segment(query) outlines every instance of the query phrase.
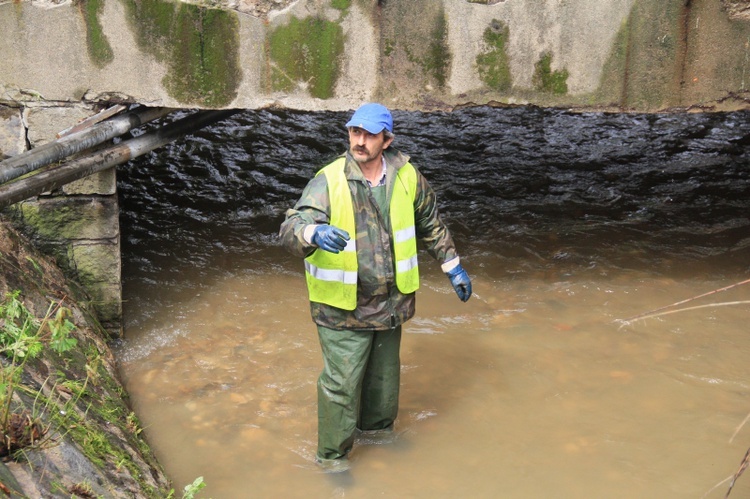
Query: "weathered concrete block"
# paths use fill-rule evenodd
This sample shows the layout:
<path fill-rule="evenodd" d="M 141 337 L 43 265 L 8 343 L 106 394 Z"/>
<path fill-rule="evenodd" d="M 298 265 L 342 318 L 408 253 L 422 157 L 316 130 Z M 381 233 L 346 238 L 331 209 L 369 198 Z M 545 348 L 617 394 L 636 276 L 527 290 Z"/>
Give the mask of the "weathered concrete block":
<path fill-rule="evenodd" d="M 218 109 L 276 106 L 312 110 L 349 110 L 372 98 L 399 109 L 449 109 L 456 106 L 492 103 L 614 108 L 650 111 L 693 105 L 746 108 L 747 50 L 743 42 L 750 32 L 748 0 L 690 2 L 683 0 L 547 0 L 532 2 L 501 0 L 247 0 L 126 2 L 102 1 L 82 15 L 78 4 L 67 0 L 54 8 L 39 8 L 56 0 L 0 2 L 0 34 L 0 102 L 86 101 L 137 102 L 152 106 Z"/>
<path fill-rule="evenodd" d="M 62 107 L 30 106 L 24 109 L 24 117 L 28 130 L 28 140 L 32 147 L 38 146 L 56 139 L 58 133 L 72 126 L 95 113 L 90 105 L 81 104 Z"/>
<path fill-rule="evenodd" d="M 102 326 L 114 337 L 122 337 L 122 290 L 120 284 L 99 283 L 93 284 L 87 288 L 87 293 L 91 296 L 94 301 L 92 305 Z"/>
<path fill-rule="evenodd" d="M 85 243 L 73 243 L 70 247 L 70 252 L 71 258 L 75 263 L 79 283 L 86 287 L 90 284 L 99 283 L 111 283 L 119 285 L 121 273 L 121 268 L 119 246 L 113 243 L 97 242 L 87 242 Z"/>
<path fill-rule="evenodd" d="M 116 335 L 121 328 L 122 309 L 121 302 L 119 227 L 119 210 L 116 192 L 116 172 L 113 168 L 64 186 L 60 191 L 65 195 L 46 195 L 16 204 L 11 210 L 24 232 L 33 239 L 37 247 L 53 257 L 68 276 L 76 280 L 92 299 L 92 307 L 101 323 Z M 22 129 L 24 145 L 27 135 L 31 145 L 36 147 L 56 139 L 58 134 L 93 114 L 93 108 L 88 105 L 71 105 L 53 108 L 41 103 L 34 103 L 16 115 Z"/>
<path fill-rule="evenodd" d="M 103 239 L 114 240 L 119 237 L 119 212 L 116 197 L 92 197 L 42 197 L 38 199 L 19 203 L 18 208 L 23 222 L 28 225 L 35 238 L 40 238 L 51 241 L 99 240 Z"/>
<path fill-rule="evenodd" d="M 56 196 L 18 203 L 13 210 L 17 219 L 24 226 L 24 232 L 30 236 L 38 247 L 56 260 L 62 270 L 79 284 L 92 299 L 92 307 L 102 325 L 113 335 L 120 336 L 122 328 L 122 289 L 120 280 L 121 266 L 117 196 L 98 197 L 78 196 Z"/>
<path fill-rule="evenodd" d="M 72 182 L 62 187 L 62 191 L 67 195 L 112 195 L 116 194 L 116 170 L 113 168 L 108 170 L 88 176 L 88 177 Z"/>
<path fill-rule="evenodd" d="M 23 152 L 26 148 L 26 130 L 23 123 L 21 110 L 16 108 L 0 106 L 0 160 L 8 157 L 15 156 Z"/>

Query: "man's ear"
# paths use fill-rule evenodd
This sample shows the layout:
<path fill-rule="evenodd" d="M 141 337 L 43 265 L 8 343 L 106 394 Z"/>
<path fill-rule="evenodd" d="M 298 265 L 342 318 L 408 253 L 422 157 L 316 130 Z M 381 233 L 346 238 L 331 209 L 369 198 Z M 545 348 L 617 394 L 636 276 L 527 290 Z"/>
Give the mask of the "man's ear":
<path fill-rule="evenodd" d="M 394 137 L 390 137 L 385 139 L 383 149 L 387 149 L 393 141 L 394 139 Z"/>

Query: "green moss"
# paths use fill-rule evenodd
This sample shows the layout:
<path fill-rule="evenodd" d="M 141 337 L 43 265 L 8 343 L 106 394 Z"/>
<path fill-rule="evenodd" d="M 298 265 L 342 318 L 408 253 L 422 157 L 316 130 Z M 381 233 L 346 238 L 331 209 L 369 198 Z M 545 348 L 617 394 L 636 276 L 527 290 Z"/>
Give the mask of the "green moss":
<path fill-rule="evenodd" d="M 551 67 L 552 57 L 552 53 L 544 53 L 535 65 L 535 71 L 532 80 L 536 90 L 547 93 L 560 94 L 566 94 L 568 90 L 567 87 L 567 79 L 569 75 L 567 70 L 552 71 Z"/>
<path fill-rule="evenodd" d="M 678 96 L 679 92 L 674 89 L 673 76 L 680 70 L 675 67 L 679 58 L 680 20 L 684 2 L 679 0 L 666 0 L 657 4 L 639 0 L 634 3 L 627 21 L 622 24 L 608 59 L 604 65 L 600 86 L 595 95 L 601 100 L 616 102 L 623 107 L 634 107 L 642 109 L 656 109 L 669 105 L 671 99 Z"/>
<path fill-rule="evenodd" d="M 394 40 L 390 39 L 385 39 L 383 47 L 383 55 L 387 57 L 391 56 L 396 47 L 396 43 Z"/>
<path fill-rule="evenodd" d="M 24 223 L 32 227 L 35 235 L 45 240 L 63 240 L 80 239 L 91 227 L 91 218 L 82 216 L 76 206 L 70 205 L 56 206 L 56 210 L 45 210 L 43 206 L 37 203 L 25 202 L 17 205 L 22 214 Z"/>
<path fill-rule="evenodd" d="M 331 7 L 335 8 L 336 9 L 344 11 L 348 9 L 351 5 L 351 0 L 331 0 Z"/>
<path fill-rule="evenodd" d="M 620 105 L 624 105 L 623 98 L 623 90 L 626 79 L 626 68 L 628 49 L 628 36 L 629 26 L 627 21 L 624 21 L 621 26 L 614 41 L 610 54 L 603 67 L 601 81 L 597 90 L 594 94 L 594 100 L 600 103 Z"/>
<path fill-rule="evenodd" d="M 236 96 L 242 76 L 239 60 L 239 21 L 235 12 L 207 8 L 190 4 L 177 4 L 160 0 L 125 0 L 129 13 L 129 17 L 141 49 L 167 64 L 169 71 L 162 82 L 170 95 L 182 103 L 210 107 L 222 107 L 232 102 Z"/>
<path fill-rule="evenodd" d="M 299 19 L 293 16 L 288 24 L 277 28 L 270 32 L 269 37 L 270 58 L 272 62 L 271 82 L 273 90 L 290 92 L 302 84 L 306 85 L 311 96 L 323 99 L 331 98 L 334 93 L 335 85 L 340 73 L 340 58 L 344 48 L 344 37 L 342 27 L 336 23 L 317 18 Z"/>
<path fill-rule="evenodd" d="M 70 381 L 70 373 L 58 373 L 57 386 L 63 386 L 73 393 L 73 399 L 65 403 L 63 410 L 50 412 L 52 428 L 64 429 L 69 437 L 78 444 L 88 460 L 102 470 L 114 465 L 117 469 L 126 468 L 128 472 L 140 485 L 146 491 L 151 489 L 142 470 L 125 449 L 118 437 L 114 433 L 100 430 L 104 427 L 118 427 L 122 435 L 138 448 L 144 458 L 148 460 L 153 456 L 148 446 L 139 434 L 140 430 L 134 431 L 133 423 L 138 421 L 125 406 L 122 400 L 114 399 L 110 396 L 102 396 L 102 393 L 114 393 L 113 384 L 104 366 L 94 358 L 91 364 L 87 365 L 88 378 L 84 381 Z M 44 405 L 53 406 L 60 401 L 47 399 Z M 73 404 L 87 407 L 83 412 L 73 408 Z"/>
<path fill-rule="evenodd" d="M 426 73 L 432 76 L 440 88 L 444 87 L 447 79 L 448 70 L 450 66 L 451 56 L 447 42 L 447 24 L 444 16 L 438 16 L 436 24 L 433 30 L 427 54 L 423 61 L 423 65 Z"/>
<path fill-rule="evenodd" d="M 485 29 L 483 36 L 486 51 L 476 56 L 476 64 L 480 79 L 491 89 L 499 91 L 504 91 L 510 89 L 512 83 L 507 50 L 507 45 L 509 38 L 509 28 L 501 21 L 493 19 L 489 27 Z"/>
<path fill-rule="evenodd" d="M 103 7 L 103 0 L 80 0 L 78 5 L 86 26 L 87 40 L 87 47 L 89 56 L 92 61 L 97 67 L 102 68 L 113 61 L 114 57 L 113 51 L 104 33 L 101 25 L 99 21 L 99 15 Z"/>

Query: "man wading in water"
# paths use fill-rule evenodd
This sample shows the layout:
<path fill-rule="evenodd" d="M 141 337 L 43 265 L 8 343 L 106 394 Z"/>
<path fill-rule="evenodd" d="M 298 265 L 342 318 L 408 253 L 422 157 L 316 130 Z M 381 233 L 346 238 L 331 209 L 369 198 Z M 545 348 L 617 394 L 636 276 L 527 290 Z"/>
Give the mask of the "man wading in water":
<path fill-rule="evenodd" d="M 450 233 L 439 217 L 435 193 L 406 155 L 389 148 L 394 138 L 391 112 L 382 105 L 373 103 L 360 106 L 346 125 L 349 133 L 349 151 L 319 171 L 308 184 L 293 209 L 288 210 L 280 231 L 281 242 L 293 254 L 305 258 L 305 270 L 313 320 L 317 326 L 324 364 L 318 383 L 318 446 L 316 459 L 326 471 L 343 471 L 350 468 L 347 458 L 358 431 L 377 439 L 392 432 L 398 409 L 401 327 L 415 313 L 415 292 L 419 286 L 417 259 L 417 240 L 422 241 L 430 255 L 440 262 L 459 298 L 465 302 L 471 297 L 471 281 L 461 265 Z"/>

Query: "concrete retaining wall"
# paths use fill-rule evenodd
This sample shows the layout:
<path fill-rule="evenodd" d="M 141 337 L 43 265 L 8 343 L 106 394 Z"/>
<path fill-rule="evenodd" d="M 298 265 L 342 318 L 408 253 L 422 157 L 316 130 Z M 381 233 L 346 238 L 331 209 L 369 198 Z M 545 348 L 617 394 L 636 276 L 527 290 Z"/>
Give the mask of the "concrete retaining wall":
<path fill-rule="evenodd" d="M 273 105 L 309 110 L 354 108 L 364 100 L 379 100 L 401 109 L 444 109 L 459 105 L 493 103 L 599 107 L 609 109 L 650 111 L 689 106 L 717 109 L 744 107 L 750 68 L 750 24 L 745 18 L 748 0 L 473 0 L 226 0 L 212 3 L 228 10 L 209 9 L 192 4 L 160 1 L 108 0 L 53 1 L 44 0 L 0 3 L 0 101 L 15 104 L 38 100 L 73 102 L 99 100 L 137 102 L 153 106 L 223 108 L 256 108 Z"/>

